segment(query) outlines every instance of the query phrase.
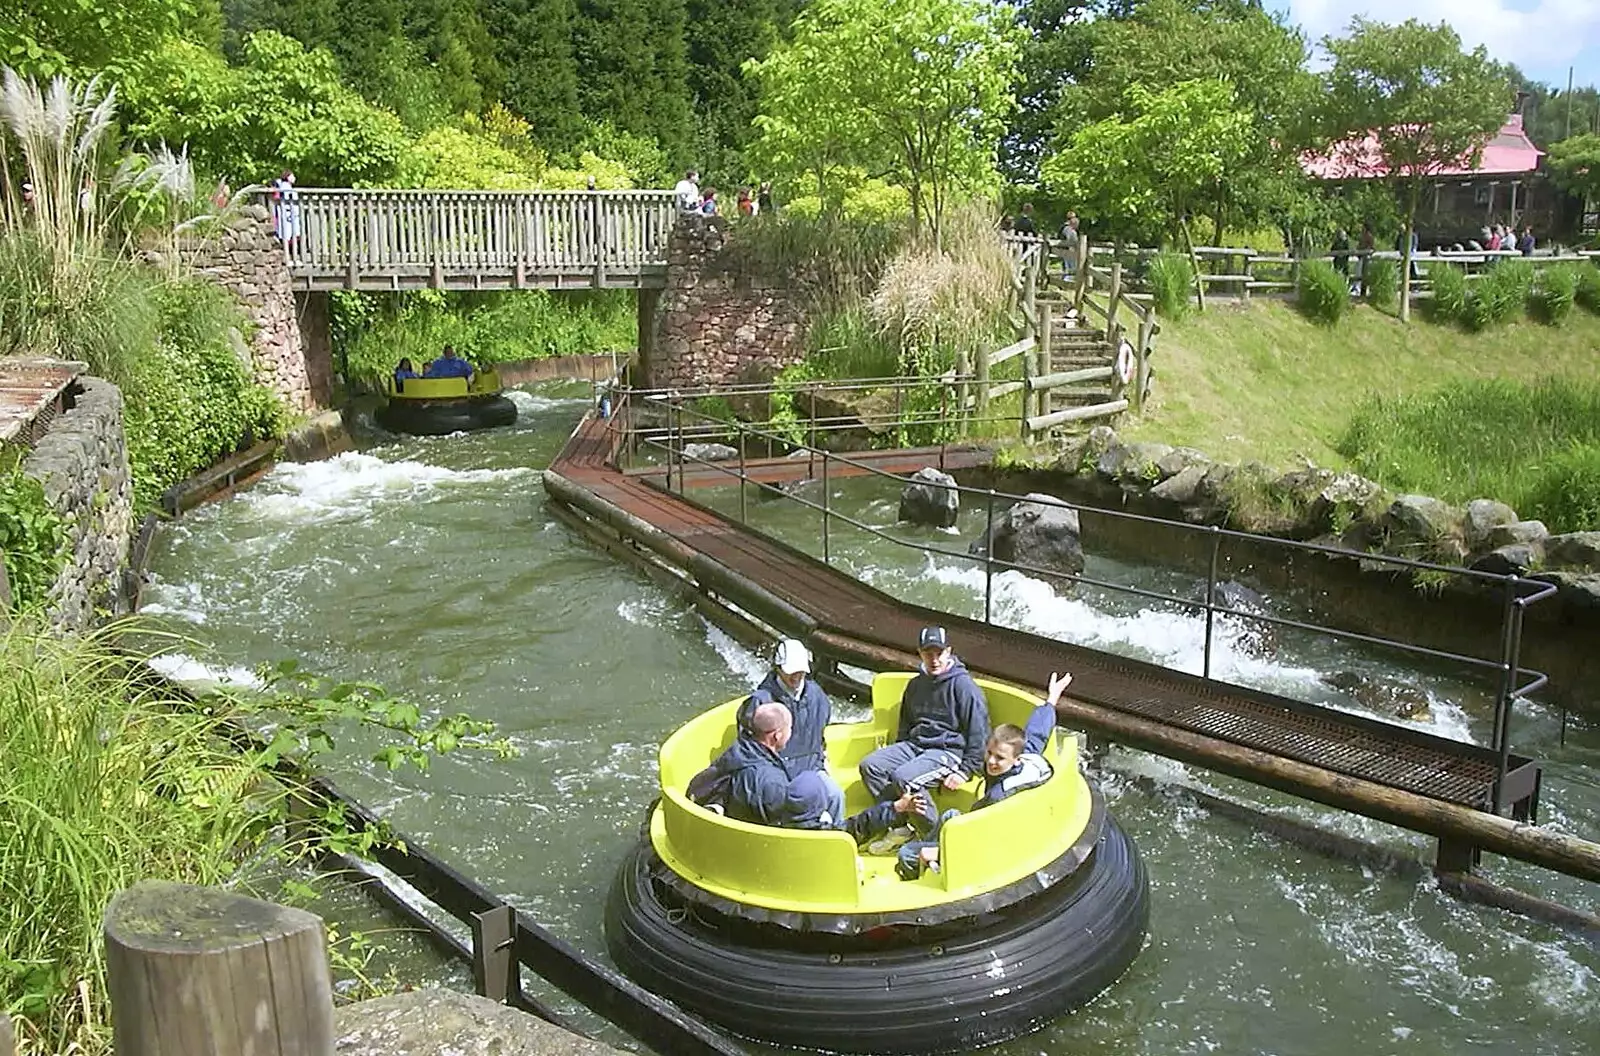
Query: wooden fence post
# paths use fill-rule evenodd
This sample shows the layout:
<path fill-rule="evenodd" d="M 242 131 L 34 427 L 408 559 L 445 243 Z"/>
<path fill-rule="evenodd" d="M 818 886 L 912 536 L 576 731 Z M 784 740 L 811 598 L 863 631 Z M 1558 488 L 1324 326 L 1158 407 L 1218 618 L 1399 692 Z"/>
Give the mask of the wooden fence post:
<path fill-rule="evenodd" d="M 1151 344 L 1156 326 L 1156 308 L 1152 302 L 1147 308 L 1146 314 L 1139 324 L 1136 344 L 1134 350 L 1136 367 L 1135 372 L 1135 391 L 1132 402 L 1136 412 L 1142 412 L 1145 392 L 1149 379 L 1149 367 L 1148 360 Z"/>
<path fill-rule="evenodd" d="M 1108 295 L 1106 329 L 1107 340 L 1115 343 L 1117 330 L 1116 319 L 1122 293 L 1122 271 L 1123 265 L 1119 262 L 1114 262 L 1111 267 L 1110 286 Z"/>
<path fill-rule="evenodd" d="M 1073 307 L 1081 323 L 1084 310 L 1084 300 L 1093 280 L 1089 273 L 1089 245 L 1086 237 L 1080 234 L 1077 251 L 1077 261 L 1073 299 Z"/>
<path fill-rule="evenodd" d="M 1032 252 L 1026 259 L 1023 288 L 1023 309 L 1025 329 L 1024 337 L 1030 334 L 1037 336 L 1037 293 L 1039 258 L 1038 246 L 1034 245 Z"/>
<path fill-rule="evenodd" d="M 11 1019 L 6 1015 L 0 1012 L 0 1056 L 15 1056 L 15 1037 Z"/>
<path fill-rule="evenodd" d="M 143 881 L 114 897 L 103 922 L 116 1056 L 250 1056 L 261 1053 L 331 1056 L 333 1051 L 332 990 L 322 921 L 313 914 L 217 889 L 160 881 Z"/>

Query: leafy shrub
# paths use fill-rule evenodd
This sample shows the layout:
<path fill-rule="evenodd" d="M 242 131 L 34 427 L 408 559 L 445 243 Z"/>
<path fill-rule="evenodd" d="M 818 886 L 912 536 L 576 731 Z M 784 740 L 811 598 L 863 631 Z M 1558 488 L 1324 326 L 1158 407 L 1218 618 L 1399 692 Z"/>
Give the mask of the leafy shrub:
<path fill-rule="evenodd" d="M 1554 532 L 1600 529 L 1600 444 L 1574 444 L 1565 450 L 1549 458 L 1539 469 L 1518 506 L 1523 516 L 1543 520 Z"/>
<path fill-rule="evenodd" d="M 826 313 L 813 320 L 809 328 L 807 361 L 813 365 L 818 375 L 831 378 L 881 378 L 897 376 L 900 367 L 898 348 L 873 321 L 863 307 Z"/>
<path fill-rule="evenodd" d="M 342 297 L 336 304 L 333 329 L 353 376 L 380 379 L 387 376 L 404 356 L 420 369 L 423 362 L 436 358 L 445 344 L 450 344 L 473 363 L 485 365 L 562 355 L 631 351 L 637 342 L 637 319 L 630 296 L 624 291 L 554 293 L 535 291 L 477 294 L 422 291 L 397 295 Z"/>
<path fill-rule="evenodd" d="M 165 286 L 155 298 L 162 322 L 159 340 L 137 360 L 125 391 L 125 422 L 137 504 L 147 509 L 156 506 L 163 491 L 221 458 L 252 443 L 282 435 L 286 416 L 276 396 L 253 382 L 251 372 L 229 344 L 229 329 L 243 324 L 226 292 L 202 281 L 186 281 Z"/>
<path fill-rule="evenodd" d="M 1579 282 L 1579 273 L 1572 265 L 1560 265 L 1544 269 L 1538 273 L 1528 297 L 1528 307 L 1534 317 L 1548 325 L 1557 325 L 1566 319 L 1571 313 L 1575 300 Z"/>
<path fill-rule="evenodd" d="M 1365 279 L 1368 301 L 1375 307 L 1386 309 L 1394 307 L 1398 302 L 1400 286 L 1400 274 L 1397 261 L 1385 258 L 1369 258 L 1366 264 Z"/>
<path fill-rule="evenodd" d="M 23 473 L 18 450 L 15 464 L 0 474 L 0 550 L 11 591 L 13 607 L 20 610 L 41 604 L 64 564 L 66 553 L 66 533 L 61 519 L 49 504 L 40 483 Z M 0 459 L 10 461 L 14 453 L 7 451 Z"/>
<path fill-rule="evenodd" d="M 1146 276 L 1158 313 L 1170 318 L 1181 318 L 1188 313 L 1195 282 L 1195 273 L 1190 259 L 1185 254 L 1164 250 L 1152 257 Z"/>
<path fill-rule="evenodd" d="M 1577 279 L 1576 302 L 1591 313 L 1600 314 L 1600 264 L 1592 263 L 1588 266 L 1576 266 L 1575 271 Z"/>
<path fill-rule="evenodd" d="M 1427 269 L 1432 295 L 1428 305 L 1428 315 L 1434 322 L 1442 324 L 1456 323 L 1464 325 L 1467 321 L 1468 305 L 1470 297 L 1465 272 L 1453 264 L 1445 262 L 1433 262 L 1428 265 Z"/>
<path fill-rule="evenodd" d="M 1348 309 L 1350 301 L 1348 277 L 1327 261 L 1315 260 L 1304 263 L 1300 272 L 1298 288 L 1298 301 L 1301 311 L 1310 318 L 1326 325 L 1335 325 Z"/>

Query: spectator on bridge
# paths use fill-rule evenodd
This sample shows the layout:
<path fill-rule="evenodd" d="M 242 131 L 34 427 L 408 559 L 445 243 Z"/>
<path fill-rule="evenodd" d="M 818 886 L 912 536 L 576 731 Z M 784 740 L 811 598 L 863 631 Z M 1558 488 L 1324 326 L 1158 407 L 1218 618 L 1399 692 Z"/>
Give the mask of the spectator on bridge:
<path fill-rule="evenodd" d="M 1063 275 L 1067 278 L 1072 277 L 1075 273 L 1080 251 L 1079 219 L 1075 211 L 1069 211 L 1058 233 L 1063 266 Z"/>
<path fill-rule="evenodd" d="M 771 214 L 775 213 L 776 208 L 772 193 L 770 181 L 762 181 L 759 185 L 756 199 L 757 215 L 762 213 Z"/>
<path fill-rule="evenodd" d="M 931 625 L 922 629 L 919 636 L 920 673 L 911 679 L 902 696 L 897 741 L 871 753 L 859 764 L 859 771 L 868 792 L 876 802 L 897 798 L 906 792 L 941 785 L 950 791 L 960 787 L 982 770 L 985 745 L 989 734 L 989 718 L 986 700 L 960 660 L 952 653 L 945 628 Z"/>
<path fill-rule="evenodd" d="M 734 819 L 759 824 L 782 825 L 785 820 L 791 780 L 780 754 L 789 741 L 792 730 L 792 716 L 782 703 L 768 702 L 757 706 L 751 716 L 749 727 L 740 726 L 733 744 L 690 781 L 686 793 L 691 800 Z"/>
<path fill-rule="evenodd" d="M 276 233 L 286 245 L 299 235 L 299 216 L 294 173 L 285 169 L 277 180 L 273 182 L 271 195 Z"/>
<path fill-rule="evenodd" d="M 1020 212 L 1013 222 L 1013 232 L 1022 235 L 1037 236 L 1037 229 L 1033 214 L 1033 207 L 1031 203 L 1023 203 Z"/>
<path fill-rule="evenodd" d="M 699 212 L 702 204 L 702 197 L 698 184 L 698 174 L 696 170 L 690 169 L 674 188 L 675 201 L 680 212 L 687 213 Z"/>
<path fill-rule="evenodd" d="M 736 207 L 738 214 L 745 217 L 756 215 L 757 206 L 753 198 L 751 189 L 747 186 L 741 186 L 737 191 Z"/>
<path fill-rule="evenodd" d="M 750 728 L 755 710 L 764 703 L 775 702 L 785 705 L 792 717 L 792 734 L 781 754 L 787 770 L 795 776 L 812 770 L 818 773 L 829 794 L 828 808 L 833 819 L 843 819 L 844 791 L 828 772 L 823 730 L 831 721 L 831 701 L 814 679 L 809 677 L 811 656 L 803 643 L 795 639 L 784 639 L 777 647 L 772 668 L 736 714 L 740 728 Z"/>
<path fill-rule="evenodd" d="M 445 345 L 442 351 L 441 357 L 428 364 L 423 373 L 424 378 L 462 378 L 470 380 L 474 373 L 471 364 L 458 356 L 452 345 Z"/>
<path fill-rule="evenodd" d="M 419 378 L 420 376 L 415 370 L 411 360 L 407 357 L 402 357 L 394 373 L 395 389 L 397 393 L 403 391 L 403 384 L 405 380 Z"/>
<path fill-rule="evenodd" d="M 704 190 L 701 205 L 699 210 L 702 215 L 709 216 L 718 216 L 718 204 L 716 198 L 717 193 L 715 188 L 709 186 Z"/>
<path fill-rule="evenodd" d="M 1525 257 L 1531 257 L 1535 252 L 1536 242 L 1530 225 L 1525 223 L 1522 228 L 1521 235 L 1516 244 L 1516 249 Z"/>

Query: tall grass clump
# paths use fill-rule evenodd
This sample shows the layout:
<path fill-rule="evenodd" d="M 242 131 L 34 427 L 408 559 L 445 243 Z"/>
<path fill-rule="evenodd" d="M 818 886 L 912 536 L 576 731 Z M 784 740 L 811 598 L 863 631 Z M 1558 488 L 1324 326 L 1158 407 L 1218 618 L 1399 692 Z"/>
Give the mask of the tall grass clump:
<path fill-rule="evenodd" d="M 1392 399 L 1372 398 L 1359 406 L 1336 447 L 1356 470 L 1394 490 L 1429 494 L 1454 503 L 1487 496 L 1508 502 L 1525 516 L 1540 516 L 1555 532 L 1600 528 L 1600 520 L 1577 520 L 1600 499 L 1600 492 L 1583 491 L 1600 448 L 1600 383 L 1547 379 L 1533 385 L 1504 380 L 1458 382 L 1426 394 Z M 1568 499 L 1558 499 L 1564 488 L 1572 490 Z"/>
<path fill-rule="evenodd" d="M 217 736 L 218 718 L 180 709 L 140 680 L 103 638 L 53 638 L 33 617 L 22 617 L 0 632 L 0 750 L 7 764 L 0 768 L 0 1003 L 21 1020 L 22 1037 L 41 1052 L 108 1051 L 108 1012 L 100 923 L 106 904 L 116 891 L 150 877 L 202 884 L 227 882 L 267 837 L 271 804 L 283 790 L 263 781 L 260 762 L 233 752 Z"/>
<path fill-rule="evenodd" d="M 1335 325 L 1344 315 L 1350 305 L 1349 278 L 1327 261 L 1313 260 L 1305 263 L 1301 269 L 1297 291 L 1300 310 L 1309 318 L 1325 325 Z"/>
<path fill-rule="evenodd" d="M 1576 303 L 1591 313 L 1600 314 L 1600 266 L 1592 262 L 1587 266 L 1578 265 L 1575 269 L 1577 284 L 1575 296 Z"/>
<path fill-rule="evenodd" d="M 829 312 L 813 319 L 807 333 L 807 362 L 812 365 L 814 376 L 829 378 L 865 379 L 894 377 L 898 374 L 900 351 L 896 344 L 873 319 L 865 304 L 857 307 Z"/>
<path fill-rule="evenodd" d="M 1146 275 L 1157 311 L 1162 316 L 1172 319 L 1182 318 L 1189 312 L 1196 278 L 1192 263 L 1186 255 L 1163 249 L 1151 259 Z"/>
<path fill-rule="evenodd" d="M 1470 297 L 1466 275 L 1464 270 L 1448 262 L 1432 262 L 1427 267 L 1431 293 L 1427 306 L 1428 317 L 1435 323 L 1465 325 Z"/>
<path fill-rule="evenodd" d="M 1472 288 L 1464 321 L 1469 328 L 1479 331 L 1515 320 L 1524 313 L 1533 283 L 1534 269 L 1528 261 L 1517 258 L 1501 260 L 1491 267 Z"/>
<path fill-rule="evenodd" d="M 824 312 L 849 307 L 859 302 L 862 290 L 874 289 L 891 259 L 906 245 L 910 232 L 908 214 L 855 216 L 827 211 L 813 217 L 786 209 L 774 215 L 760 215 L 738 225 L 729 242 L 738 264 L 758 273 L 786 275 L 791 287 L 803 296 L 811 310 Z"/>
<path fill-rule="evenodd" d="M 22 448 L 12 445 L 0 446 L 0 555 L 10 589 L 12 607 L 19 610 L 43 605 L 69 553 L 66 525 L 48 501 L 41 484 L 24 473 L 22 465 Z M 0 609 L 0 623 L 4 620 L 4 611 Z"/>
<path fill-rule="evenodd" d="M 1536 276 L 1527 301 L 1530 313 L 1538 320 L 1548 325 L 1558 325 L 1570 315 L 1575 302 L 1579 280 L 1579 273 L 1573 265 L 1559 265 L 1541 270 Z"/>
<path fill-rule="evenodd" d="M 1386 258 L 1368 258 L 1365 263 L 1364 282 L 1369 303 L 1374 307 L 1385 310 L 1394 308 L 1398 303 L 1400 288 L 1400 275 L 1398 261 Z"/>

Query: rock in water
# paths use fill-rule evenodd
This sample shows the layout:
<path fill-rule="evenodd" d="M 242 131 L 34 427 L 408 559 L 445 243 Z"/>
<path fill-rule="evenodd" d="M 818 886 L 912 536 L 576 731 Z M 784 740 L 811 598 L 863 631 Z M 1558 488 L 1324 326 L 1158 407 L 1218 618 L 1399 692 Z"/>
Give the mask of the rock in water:
<path fill-rule="evenodd" d="M 1085 563 L 1082 549 L 1079 517 L 1076 510 L 1053 496 L 1033 492 L 996 519 L 987 535 L 996 560 L 1027 566 L 1031 574 L 1051 573 L 1076 574 L 1082 571 Z M 968 551 L 981 554 L 984 548 L 984 541 L 980 540 Z"/>
<path fill-rule="evenodd" d="M 463 1056 L 492 1053 L 501 1056 L 622 1056 L 616 1049 L 569 1032 L 526 1013 L 477 996 L 446 990 L 428 989 L 366 1000 L 335 1010 L 335 1053 L 365 1056 Z"/>
<path fill-rule="evenodd" d="M 1351 671 L 1338 671 L 1320 677 L 1324 683 L 1347 694 L 1355 703 L 1371 711 L 1414 721 L 1427 721 L 1431 716 L 1431 701 L 1426 692 L 1404 682 L 1382 676 L 1370 676 Z"/>
<path fill-rule="evenodd" d="M 689 443 L 684 446 L 683 453 L 685 460 L 692 462 L 697 461 L 722 461 L 736 459 L 740 456 L 738 449 L 725 444 L 715 443 Z"/>
<path fill-rule="evenodd" d="M 956 524 L 959 512 L 959 494 L 954 477 L 930 467 L 926 467 L 914 473 L 901 495 L 899 509 L 899 520 L 937 527 L 950 527 Z"/>

